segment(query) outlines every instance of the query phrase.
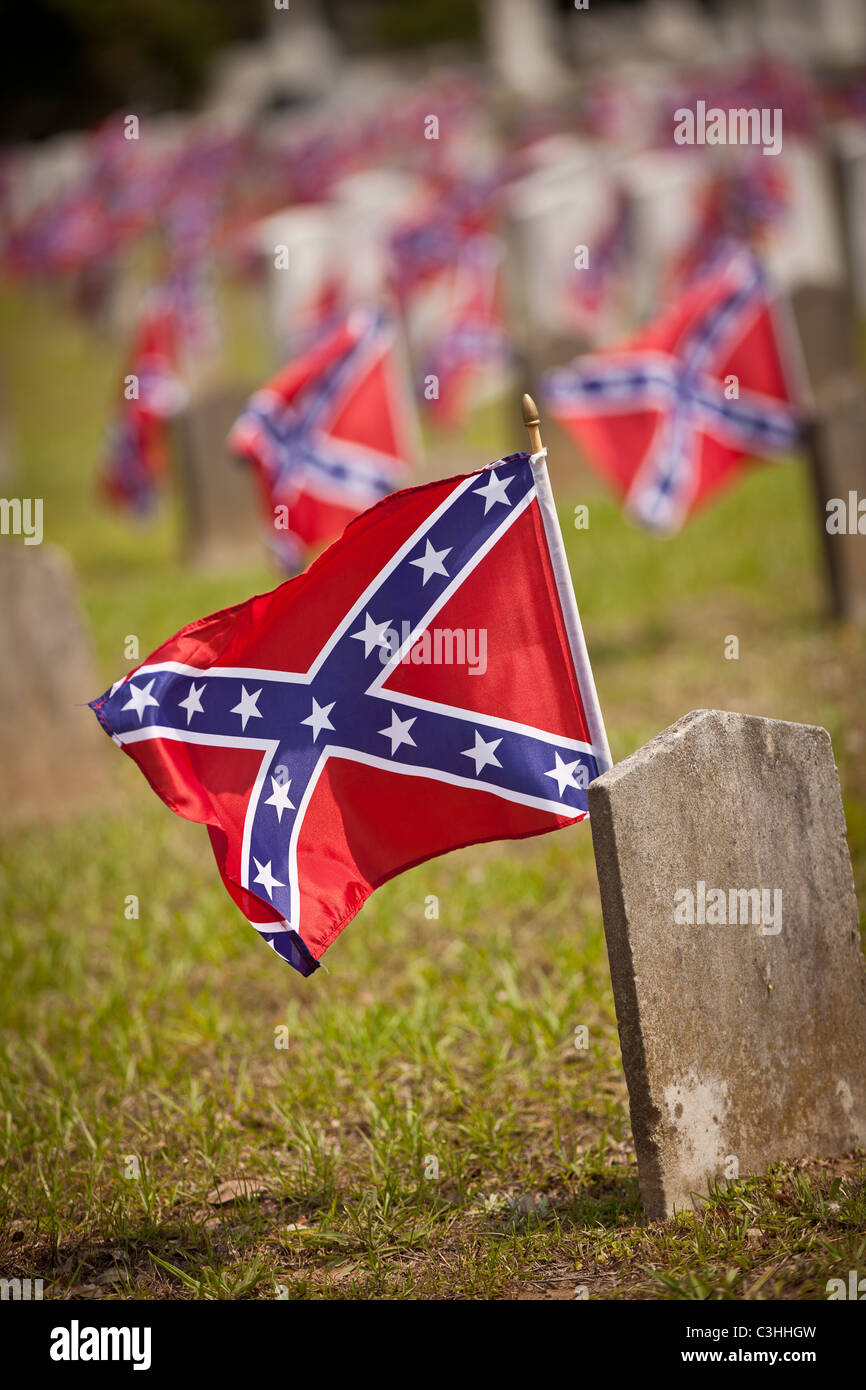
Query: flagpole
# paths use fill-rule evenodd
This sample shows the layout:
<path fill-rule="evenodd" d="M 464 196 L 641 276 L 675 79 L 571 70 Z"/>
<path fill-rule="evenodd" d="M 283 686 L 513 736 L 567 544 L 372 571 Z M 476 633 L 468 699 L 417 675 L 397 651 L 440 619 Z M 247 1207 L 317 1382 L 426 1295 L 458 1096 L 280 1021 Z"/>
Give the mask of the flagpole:
<path fill-rule="evenodd" d="M 540 454 L 543 449 L 540 432 L 540 422 L 538 409 L 534 400 L 529 394 L 525 393 L 522 398 L 522 413 L 524 423 L 528 431 L 533 454 Z"/>
<path fill-rule="evenodd" d="M 575 671 L 584 707 L 592 747 L 600 774 L 612 766 L 612 759 L 576 601 L 561 530 L 546 465 L 546 451 L 541 442 L 539 412 L 534 400 L 528 393 L 522 396 L 522 414 L 532 449 L 531 465 L 536 483 L 536 493 Z"/>

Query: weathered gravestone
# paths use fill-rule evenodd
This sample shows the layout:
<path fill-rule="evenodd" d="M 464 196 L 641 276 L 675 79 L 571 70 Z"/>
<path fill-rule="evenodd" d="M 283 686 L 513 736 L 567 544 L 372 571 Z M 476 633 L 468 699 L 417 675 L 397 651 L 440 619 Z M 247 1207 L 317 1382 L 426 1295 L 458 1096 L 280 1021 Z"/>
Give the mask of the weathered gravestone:
<path fill-rule="evenodd" d="M 761 257 L 774 282 L 788 288 L 801 284 L 819 284 L 834 285 L 844 281 L 846 272 L 845 251 L 833 167 L 826 151 L 814 142 L 785 132 L 779 162 L 779 173 L 786 189 L 784 213 L 768 231 Z M 774 163 L 772 155 L 766 162 Z"/>
<path fill-rule="evenodd" d="M 817 402 L 806 436 L 831 610 L 835 617 L 866 623 L 866 381 L 860 371 L 852 371 L 826 386 Z"/>
<path fill-rule="evenodd" d="M 830 610 L 835 617 L 866 621 L 866 513 L 860 530 L 860 502 L 866 511 L 866 379 L 858 366 L 857 342 L 848 284 L 800 284 L 790 296 L 791 312 L 798 340 L 799 360 L 796 364 L 805 394 L 807 414 L 804 442 L 812 480 Z"/>
<path fill-rule="evenodd" d="M 340 266 L 348 299 L 353 303 L 375 300 L 387 294 L 390 259 L 389 254 L 390 238 L 399 225 L 424 207 L 426 186 L 418 175 L 384 167 L 373 167 L 346 176 L 336 182 L 331 191 L 329 207 L 333 218 L 337 261 Z"/>
<path fill-rule="evenodd" d="M 717 1181 L 762 1171 L 775 1160 L 843 1152 L 866 1143 L 866 977 L 841 796 L 829 735 L 821 728 L 705 709 L 691 713 L 595 781 L 589 789 L 589 805 L 614 993 L 644 1205 L 651 1219 L 667 1218 Z"/>
<path fill-rule="evenodd" d="M 536 144 L 534 167 L 509 185 L 505 221 L 505 281 L 508 321 L 521 326 L 515 348 L 517 378 L 536 396 L 543 394 L 543 374 L 551 368 L 563 366 L 598 343 L 574 313 L 575 289 L 588 271 L 578 267 L 580 248 L 585 248 L 590 265 L 616 205 L 616 186 L 604 164 L 600 147 L 588 140 L 557 136 Z M 547 420 L 544 436 L 551 454 L 573 467 L 576 457 L 573 442 L 557 421 Z M 625 318 L 603 324 L 610 336 L 624 330 Z"/>
<path fill-rule="evenodd" d="M 866 126 L 860 121 L 849 120 L 838 123 L 831 131 L 832 147 L 834 151 L 838 196 L 841 209 L 848 276 L 851 283 L 855 303 L 860 314 L 866 313 Z"/>
<path fill-rule="evenodd" d="M 611 168 L 611 154 L 598 141 L 553 135 L 531 147 L 534 166 L 509 185 L 506 212 L 509 305 L 513 321 L 521 323 L 521 335 L 542 368 L 562 364 L 563 358 L 550 356 L 561 343 L 571 348 L 571 356 L 624 334 L 630 325 L 631 282 L 624 272 L 626 257 L 622 253 L 605 275 L 608 289 L 594 313 L 585 285 L 603 262 L 606 244 L 622 221 L 622 190 Z"/>
<path fill-rule="evenodd" d="M 183 553 L 189 563 L 210 568 L 253 560 L 262 556 L 261 523 L 255 480 L 248 465 L 235 459 L 226 448 L 227 436 L 250 395 L 249 387 L 221 386 L 203 390 L 176 419 L 176 455 L 179 486 L 183 509 Z"/>
<path fill-rule="evenodd" d="M 567 74 L 560 54 L 554 16 L 550 7 L 537 5 L 534 0 L 485 0 L 482 10 L 489 63 L 498 80 L 507 90 L 530 100 L 537 98 L 539 91 L 551 99 L 567 82 Z"/>
<path fill-rule="evenodd" d="M 635 265 L 635 307 L 640 317 L 654 316 L 665 295 L 667 279 L 680 257 L 688 253 L 699 230 L 701 199 L 706 188 L 707 168 L 701 155 L 673 145 L 673 133 L 671 129 L 671 148 L 637 152 L 624 159 L 621 166 L 634 242 L 640 252 Z"/>
<path fill-rule="evenodd" d="M 0 822 L 6 824 L 48 814 L 56 817 L 102 792 L 104 743 L 86 704 L 100 688 L 87 634 L 78 607 L 73 567 L 65 553 L 49 545 L 29 546 L 9 538 L 0 542 L 0 644 L 5 655 L 0 667 L 0 761 L 3 794 L 0 800 Z"/>
<path fill-rule="evenodd" d="M 256 224 L 256 238 L 264 268 L 263 280 L 268 334 L 276 360 L 282 364 L 288 349 L 309 333 L 318 320 L 320 301 L 330 285 L 336 285 L 334 266 L 340 266 L 333 208 L 322 204 L 306 204 L 278 212 Z M 342 267 L 338 278 L 342 280 Z"/>
<path fill-rule="evenodd" d="M 791 310 L 800 350 L 800 363 L 805 373 L 806 383 L 816 403 L 826 387 L 855 366 L 857 359 L 855 328 L 852 314 L 850 290 L 844 280 L 833 283 L 805 282 L 798 284 L 792 291 L 790 297 Z"/>

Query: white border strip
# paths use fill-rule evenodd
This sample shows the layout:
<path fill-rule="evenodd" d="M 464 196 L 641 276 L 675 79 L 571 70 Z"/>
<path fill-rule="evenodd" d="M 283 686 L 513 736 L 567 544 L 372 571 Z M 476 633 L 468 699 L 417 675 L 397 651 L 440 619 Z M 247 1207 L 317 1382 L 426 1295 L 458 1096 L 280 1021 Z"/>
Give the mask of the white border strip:
<path fill-rule="evenodd" d="M 493 783 L 445 772 L 435 768 L 396 763 L 386 757 L 360 753 L 354 749 L 328 744 L 323 747 L 321 755 L 306 786 L 298 807 L 289 842 L 287 857 L 287 872 L 290 894 L 290 923 L 297 923 L 299 933 L 301 918 L 301 896 L 298 866 L 298 848 L 309 802 L 329 760 L 336 758 L 406 776 L 428 779 L 464 789 L 481 791 L 517 805 L 526 806 L 576 823 L 588 817 L 588 812 L 561 803 L 510 791 Z"/>
<path fill-rule="evenodd" d="M 601 773 L 613 765 L 608 742 L 566 556 L 563 539 L 544 455 L 531 455 L 530 462 L 535 480 L 537 498 L 576 674 L 595 756 Z"/>

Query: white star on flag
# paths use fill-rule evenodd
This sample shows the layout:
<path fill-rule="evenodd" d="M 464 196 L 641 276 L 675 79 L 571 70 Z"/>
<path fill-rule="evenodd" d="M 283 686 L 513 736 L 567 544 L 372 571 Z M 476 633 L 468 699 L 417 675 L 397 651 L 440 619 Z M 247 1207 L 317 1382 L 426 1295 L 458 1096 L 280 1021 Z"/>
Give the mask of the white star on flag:
<path fill-rule="evenodd" d="M 423 573 L 422 585 L 425 585 L 431 576 L 436 574 L 448 577 L 448 573 L 443 564 L 444 557 L 451 552 L 452 547 L 448 547 L 440 551 L 434 549 L 429 539 L 427 539 L 425 552 L 424 556 L 411 560 L 411 564 L 420 568 Z"/>
<path fill-rule="evenodd" d="M 155 678 L 151 678 L 145 687 L 129 685 L 130 700 L 123 706 L 123 710 L 134 709 L 141 723 L 145 708 L 149 706 L 158 706 L 158 700 L 151 693 Z"/>
<path fill-rule="evenodd" d="M 301 725 L 309 725 L 313 730 L 313 738 L 314 742 L 323 729 L 334 730 L 334 726 L 328 717 L 336 702 L 331 703 L 323 707 L 313 698 L 313 709 L 311 715 L 301 721 Z"/>
<path fill-rule="evenodd" d="M 473 492 L 485 498 L 484 514 L 486 515 L 494 503 L 498 502 L 507 505 L 511 505 L 506 493 L 512 479 L 501 479 L 497 478 L 495 471 L 491 470 L 488 483 L 484 486 L 476 487 Z"/>
<path fill-rule="evenodd" d="M 275 806 L 278 816 L 278 821 L 281 822 L 283 810 L 295 809 L 294 803 L 288 798 L 288 793 L 291 782 L 290 778 L 283 783 L 271 776 L 272 794 L 263 804 Z"/>
<path fill-rule="evenodd" d="M 262 692 L 262 688 L 252 693 L 248 693 L 242 684 L 242 695 L 239 703 L 230 712 L 240 715 L 242 723 L 242 730 L 245 730 L 248 720 L 253 717 L 262 718 L 261 714 L 257 707 L 257 701 Z"/>
<path fill-rule="evenodd" d="M 576 790 L 586 787 L 586 772 L 579 758 L 567 764 L 556 751 L 555 756 L 555 768 L 545 773 L 548 777 L 553 778 L 557 781 L 559 796 L 562 800 L 566 786 Z M 574 769 L 581 765 L 582 781 L 574 781 Z"/>
<path fill-rule="evenodd" d="M 501 738 L 487 742 L 482 739 L 480 732 L 475 730 L 475 747 L 470 750 L 463 750 L 463 755 L 474 759 L 476 776 L 489 764 L 498 767 L 502 766 L 495 755 L 495 751 L 501 742 Z"/>
<path fill-rule="evenodd" d="M 186 699 L 179 701 L 179 706 L 185 709 L 187 714 L 187 723 L 189 727 L 191 720 L 192 714 L 197 712 L 203 713 L 201 701 L 201 696 L 205 689 L 205 682 L 197 688 L 194 682 L 191 682 L 189 692 Z"/>
<path fill-rule="evenodd" d="M 378 624 L 373 621 L 369 613 L 365 613 L 365 629 L 351 635 L 353 638 L 364 642 L 365 648 L 365 658 L 369 656 L 375 646 L 388 646 L 385 635 L 390 626 L 390 619 Z"/>
<path fill-rule="evenodd" d="M 272 900 L 273 890 L 274 886 L 286 886 L 273 876 L 271 869 L 271 860 L 263 865 L 254 856 L 254 862 L 258 871 L 253 881 L 262 884 L 265 888 L 269 896 Z"/>
<path fill-rule="evenodd" d="M 413 746 L 417 746 L 409 731 L 415 721 L 416 717 L 411 717 L 405 720 L 400 720 L 395 710 L 391 710 L 391 725 L 389 729 L 379 731 L 380 735 L 391 738 L 391 752 L 392 756 L 403 743 Z"/>

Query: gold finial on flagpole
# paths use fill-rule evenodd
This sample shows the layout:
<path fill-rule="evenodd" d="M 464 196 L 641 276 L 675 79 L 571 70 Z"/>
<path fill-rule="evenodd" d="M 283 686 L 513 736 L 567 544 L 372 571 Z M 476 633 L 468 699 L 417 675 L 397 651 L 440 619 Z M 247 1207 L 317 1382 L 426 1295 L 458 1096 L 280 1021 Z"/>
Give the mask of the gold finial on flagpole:
<path fill-rule="evenodd" d="M 524 423 L 528 431 L 533 455 L 542 451 L 542 440 L 541 442 L 539 412 L 535 402 L 529 394 L 524 394 L 522 398 L 522 414 Z"/>

